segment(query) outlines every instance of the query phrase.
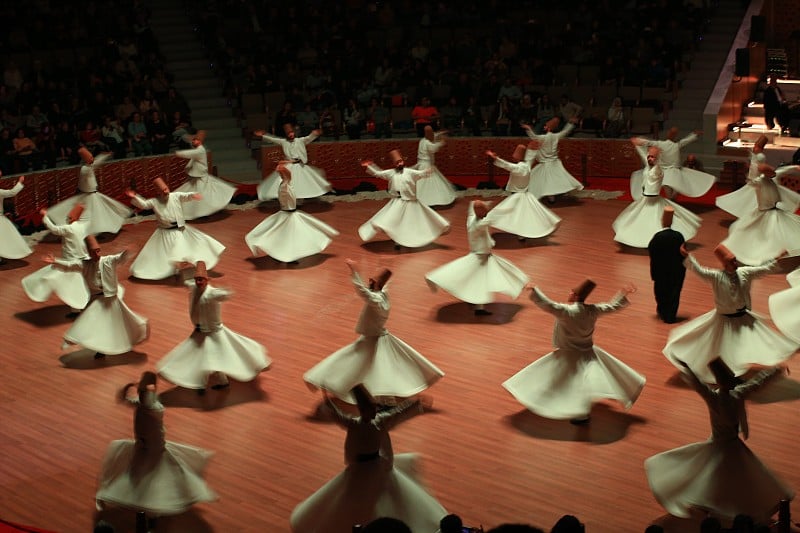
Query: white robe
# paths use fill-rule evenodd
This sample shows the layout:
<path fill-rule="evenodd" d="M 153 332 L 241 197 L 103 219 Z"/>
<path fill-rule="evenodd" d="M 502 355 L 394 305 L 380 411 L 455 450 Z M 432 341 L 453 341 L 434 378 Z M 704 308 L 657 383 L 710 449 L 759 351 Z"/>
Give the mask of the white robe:
<path fill-rule="evenodd" d="M 175 190 L 175 192 L 184 192 L 197 193 L 201 195 L 201 199 L 183 206 L 185 220 L 191 220 L 210 215 L 225 208 L 229 203 L 236 190 L 235 186 L 215 176 L 209 174 L 206 148 L 202 144 L 194 148 L 175 152 L 176 156 L 188 160 L 185 169 L 187 175 L 189 179 Z"/>
<path fill-rule="evenodd" d="M 221 321 L 221 303 L 230 297 L 231 291 L 209 285 L 200 294 L 193 279 L 185 283 L 190 289 L 189 300 L 191 320 L 195 327 L 190 337 L 172 350 L 161 359 L 156 366 L 158 373 L 171 382 L 184 388 L 201 389 L 206 387 L 212 374 L 218 374 L 223 383 L 227 383 L 227 377 L 243 382 L 251 381 L 272 363 L 264 346 L 227 328 Z"/>
<path fill-rule="evenodd" d="M 707 193 L 718 179 L 712 175 L 692 169 L 682 167 L 681 149 L 697 139 L 697 135 L 693 133 L 677 142 L 666 140 L 661 141 L 646 139 L 639 139 L 648 147 L 657 147 L 660 151 L 658 163 L 664 172 L 664 185 L 686 196 L 693 197 L 700 197 Z"/>
<path fill-rule="evenodd" d="M 788 251 L 790 255 L 800 254 L 800 216 L 785 210 L 781 203 L 782 194 L 775 178 L 770 178 L 760 175 L 751 181 L 757 201 L 757 208 L 739 219 L 730 226 L 728 236 L 723 242 L 734 254 L 740 263 L 756 265 L 775 257 L 783 251 Z"/>
<path fill-rule="evenodd" d="M 740 430 L 746 440 L 748 433 L 744 399 L 752 392 L 764 386 L 766 381 L 780 372 L 776 369 L 768 369 L 727 392 L 711 389 L 694 376 L 688 376 L 692 385 L 707 404 L 711 423 L 712 434 L 709 440 L 684 446 L 658 454 L 647 459 L 644 465 L 649 484 L 656 499 L 671 515 L 689 519 L 694 508 L 730 520 L 741 513 L 761 522 L 769 519 L 782 499 L 791 500 L 795 492 L 772 473 L 752 452 L 738 436 Z"/>
<path fill-rule="evenodd" d="M 800 268 L 787 275 L 787 280 L 791 287 L 782 291 L 773 294 L 769 296 L 769 308 L 772 319 L 778 329 L 785 335 L 800 345 Z"/>
<path fill-rule="evenodd" d="M 213 453 L 202 449 L 172 442 L 166 440 L 163 423 L 164 407 L 158 400 L 154 392 L 148 392 L 143 403 L 135 402 L 134 427 L 135 440 L 117 440 L 110 443 L 101 468 L 98 488 L 95 498 L 99 505 L 112 504 L 158 516 L 180 514 L 196 503 L 212 501 L 218 497 L 206 484 L 202 477 L 207 464 Z"/>
<path fill-rule="evenodd" d="M 493 302 L 495 293 L 502 293 L 512 298 L 517 297 L 529 280 L 528 276 L 509 261 L 492 253 L 492 249 L 495 243 L 488 232 L 492 224 L 493 211 L 483 218 L 477 218 L 472 202 L 468 209 L 467 225 L 470 253 L 429 272 L 426 276 L 426 281 L 432 290 L 443 289 L 460 300 L 473 304 L 485 304 Z"/>
<path fill-rule="evenodd" d="M 126 260 L 127 252 L 121 252 L 116 254 L 103 256 L 97 261 L 83 261 L 82 272 L 91 292 L 97 295 L 64 335 L 65 342 L 82 346 L 96 352 L 111 355 L 123 354 L 129 352 L 133 346 L 146 340 L 149 332 L 147 319 L 131 311 L 122 299 L 124 292 L 117 279 L 117 267 Z"/>
<path fill-rule="evenodd" d="M 528 190 L 538 198 L 546 196 L 553 196 L 583 189 L 583 185 L 566 170 L 558 156 L 558 146 L 559 140 L 567 136 L 575 126 L 569 122 L 559 133 L 548 132 L 542 135 L 538 135 L 527 129 L 527 135 L 541 143 L 536 157 L 540 163 L 532 168 Z"/>
<path fill-rule="evenodd" d="M 717 197 L 715 202 L 718 207 L 738 218 L 745 217 L 758 209 L 757 193 L 753 182 L 759 175 L 757 154 L 751 152 L 750 163 L 745 185 L 730 193 Z M 800 194 L 780 184 L 779 180 L 783 174 L 797 171 L 797 166 L 789 166 L 776 168 L 776 177 L 772 179 L 777 185 L 780 198 L 778 208 L 789 213 L 794 213 L 800 206 Z"/>
<path fill-rule="evenodd" d="M 73 309 L 83 309 L 89 302 L 90 292 L 80 269 L 65 268 L 65 265 L 80 265 L 83 260 L 89 257 L 84 239 L 87 235 L 88 221 L 81 220 L 65 225 L 54 225 L 47 214 L 43 220 L 47 228 L 54 234 L 62 237 L 61 264 L 49 264 L 23 278 L 21 282 L 26 295 L 35 302 L 46 302 L 54 292 L 58 298 Z"/>
<path fill-rule="evenodd" d="M 625 295 L 620 292 L 609 302 L 600 304 L 570 303 L 558 303 L 551 300 L 536 287 L 531 294 L 532 301 L 543 310 L 553 315 L 556 319 L 553 335 L 553 344 L 556 350 L 536 360 L 503 383 L 504 387 L 526 408 L 541 416 L 554 419 L 567 419 L 589 417 L 593 402 L 603 399 L 614 399 L 628 409 L 634 404 L 645 384 L 645 377 L 633 370 L 624 363 L 593 343 L 593 335 L 596 321 L 601 315 L 617 311 L 629 305 Z"/>
<path fill-rule="evenodd" d="M 304 137 L 296 138 L 292 141 L 267 134 L 263 135 L 263 139 L 281 146 L 286 160 L 293 161 L 288 166 L 292 176 L 292 181 L 298 198 L 302 199 L 319 197 L 332 190 L 331 185 L 326 179 L 324 170 L 307 164 L 308 158 L 306 147 L 318 137 L 315 132 Z M 263 201 L 278 198 L 281 178 L 277 171 L 273 171 L 266 179 L 261 182 L 257 188 L 258 198 Z"/>
<path fill-rule="evenodd" d="M 389 193 L 394 195 L 385 206 L 358 229 L 359 235 L 364 242 L 374 238 L 378 231 L 383 231 L 397 244 L 411 248 L 426 246 L 434 241 L 441 235 L 449 231 L 450 223 L 431 208 L 418 201 L 416 194 L 416 185 L 428 172 L 404 168 L 399 172 L 395 169 L 382 170 L 371 164 L 367 169 L 368 174 L 389 181 Z"/>
<path fill-rule="evenodd" d="M 433 533 L 438 530 L 439 521 L 448 513 L 432 495 L 428 493 L 418 476 L 417 457 L 414 453 L 394 455 L 389 434 L 389 427 L 414 404 L 404 403 L 392 410 L 379 412 L 371 421 L 337 412 L 337 421 L 347 429 L 345 444 L 345 470 L 329 481 L 305 500 L 297 505 L 291 514 L 290 521 L 292 531 L 296 533 L 351 533 L 354 524 L 366 524 L 379 517 L 390 517 L 400 519 L 416 533 Z"/>
<path fill-rule="evenodd" d="M 350 392 L 355 385 L 363 384 L 374 398 L 408 397 L 420 393 L 438 381 L 444 374 L 440 369 L 413 348 L 387 331 L 385 327 L 391 307 L 386 285 L 382 290 L 372 290 L 366 286 L 358 274 L 354 273 L 351 279 L 357 293 L 365 302 L 356 329 L 360 336 L 357 340 L 325 358 L 304 374 L 304 381 L 313 388 L 325 390 L 345 401 L 356 402 Z"/>
<path fill-rule="evenodd" d="M 131 215 L 131 211 L 128 207 L 98 191 L 98 184 L 95 171 L 110 158 L 110 154 L 101 154 L 95 157 L 92 165 L 84 165 L 80 166 L 77 194 L 49 208 L 48 213 L 53 220 L 63 221 L 75 205 L 79 203 L 84 205 L 84 210 L 80 218 L 88 223 L 87 234 L 95 235 L 106 232 L 111 233 L 118 233 L 125 220 Z"/>
<path fill-rule="evenodd" d="M 527 238 L 541 238 L 553 233 L 562 220 L 550 210 L 540 203 L 534 194 L 528 191 L 532 161 L 524 161 L 513 164 L 497 157 L 494 164 L 498 167 L 508 171 L 510 175 L 506 190 L 513 193 L 492 208 L 491 225 L 499 230 Z"/>
<path fill-rule="evenodd" d="M 708 363 L 719 356 L 737 376 L 746 373 L 752 365 L 774 366 L 789 358 L 797 350 L 798 345 L 766 325 L 758 314 L 751 312 L 750 287 L 753 280 L 773 272 L 777 264 L 773 261 L 754 267 L 739 267 L 733 275 L 722 270 L 707 268 L 698 264 L 694 256 L 690 254 L 685 261 L 686 268 L 693 271 L 712 286 L 716 308 L 701 316 L 671 330 L 663 353 L 677 368 L 683 368 L 678 361 L 684 361 L 696 376 L 709 383 L 714 382 L 714 377 L 708 368 Z M 739 313 L 741 316 L 724 316 Z"/>
<path fill-rule="evenodd" d="M 193 200 L 193 193 L 179 192 L 170 192 L 166 198 L 160 197 L 147 200 L 137 195 L 132 199 L 132 203 L 141 209 L 152 209 L 157 220 L 158 227 L 142 249 L 130 268 L 131 275 L 137 278 L 158 280 L 166 278 L 177 273 L 176 265 L 183 262 L 195 263 L 202 260 L 209 270 L 214 268 L 226 247 L 206 234 L 186 224 L 181 203 Z"/>
<path fill-rule="evenodd" d="M 638 150 L 642 157 L 645 166 L 641 175 L 641 188 L 639 196 L 621 212 L 612 224 L 615 234 L 614 240 L 631 247 L 640 248 L 647 248 L 650 241 L 655 234 L 662 229 L 662 217 L 665 206 L 671 206 L 674 210 L 674 216 L 672 228 L 680 232 L 686 241 L 695 236 L 702 219 L 687 209 L 672 201 L 660 196 L 664 173 L 659 165 L 649 166 L 645 152 Z"/>
<path fill-rule="evenodd" d="M 0 213 L 0 258 L 15 259 L 21 259 L 31 254 L 32 250 L 13 223 L 5 216 Z M 23 188 L 23 184 L 18 182 L 10 189 L 0 189 L 0 206 L 2 206 L 3 199 L 16 196 Z"/>
<path fill-rule="evenodd" d="M 417 197 L 419 201 L 428 206 L 443 205 L 450 205 L 456 200 L 455 188 L 435 165 L 435 153 L 445 144 L 441 141 L 437 141 L 435 136 L 436 141 L 432 142 L 426 138 L 420 139 L 418 147 L 417 164 L 412 168 L 429 172 L 428 176 L 420 180 L 417 184 Z"/>
<path fill-rule="evenodd" d="M 245 236 L 245 240 L 253 255 L 257 256 L 263 253 L 283 262 L 290 262 L 322 252 L 332 242 L 332 238 L 339 235 L 338 231 L 320 220 L 297 209 L 295 194 L 290 180 L 281 184 L 279 195 L 281 210 L 266 218 Z"/>

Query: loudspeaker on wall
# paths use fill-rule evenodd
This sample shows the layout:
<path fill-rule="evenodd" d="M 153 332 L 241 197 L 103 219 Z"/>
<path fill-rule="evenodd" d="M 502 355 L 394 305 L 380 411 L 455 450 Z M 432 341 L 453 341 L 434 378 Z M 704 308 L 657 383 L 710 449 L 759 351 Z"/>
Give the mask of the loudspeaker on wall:
<path fill-rule="evenodd" d="M 741 77 L 749 76 L 750 72 L 750 50 L 747 48 L 738 48 L 736 50 L 735 75 Z"/>

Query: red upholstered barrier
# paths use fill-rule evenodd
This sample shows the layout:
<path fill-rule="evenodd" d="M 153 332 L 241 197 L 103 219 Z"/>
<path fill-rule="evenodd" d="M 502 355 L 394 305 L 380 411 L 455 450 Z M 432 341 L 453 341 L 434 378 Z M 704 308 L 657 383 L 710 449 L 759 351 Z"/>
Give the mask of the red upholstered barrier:
<path fill-rule="evenodd" d="M 390 166 L 388 151 L 399 148 L 406 157 L 408 166 L 416 163 L 418 139 L 391 139 L 344 142 L 315 142 L 308 146 L 310 164 L 323 168 L 336 187 L 345 190 L 353 188 L 362 181 L 372 181 L 360 165 L 361 160 L 370 159 L 385 169 Z M 595 177 L 615 177 L 626 178 L 642 164 L 629 141 L 622 140 L 566 139 L 560 142 L 560 156 L 567 169 L 579 179 Z M 184 169 L 185 161 L 173 155 L 117 160 L 98 168 L 97 174 L 99 189 L 104 193 L 124 203 L 130 203 L 124 193 L 127 188 L 134 188 L 147 197 L 154 194 L 151 184 L 153 177 L 164 177 L 171 187 L 175 188 L 185 181 Z M 505 173 L 490 164 L 484 152 L 490 148 L 503 158 L 510 158 L 516 145 L 528 141 L 523 138 L 480 137 L 476 138 L 450 138 L 436 156 L 436 164 L 443 173 L 457 182 L 461 179 L 465 186 L 473 186 L 484 177 L 496 174 L 501 177 L 498 182 L 505 183 Z M 38 226 L 40 222 L 39 210 L 68 198 L 77 192 L 78 166 L 26 174 L 25 189 L 13 199 L 13 209 L 21 226 L 29 225 Z M 264 146 L 261 151 L 262 175 L 267 176 L 283 156 L 278 146 Z M 16 182 L 14 177 L 0 180 L 0 187 L 9 188 Z M 242 188 L 242 192 L 252 191 L 253 185 Z"/>

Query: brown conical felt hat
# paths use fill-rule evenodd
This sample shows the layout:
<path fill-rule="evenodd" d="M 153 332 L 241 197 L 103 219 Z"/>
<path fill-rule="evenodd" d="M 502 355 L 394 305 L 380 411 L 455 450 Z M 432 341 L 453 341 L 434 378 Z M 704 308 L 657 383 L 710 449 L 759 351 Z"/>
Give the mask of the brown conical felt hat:
<path fill-rule="evenodd" d="M 736 258 L 734 254 L 723 244 L 719 244 L 714 250 L 714 254 L 718 259 L 721 263 L 726 264 Z"/>
<path fill-rule="evenodd" d="M 375 284 L 376 288 L 380 289 L 384 287 L 392 275 L 392 271 L 388 269 L 383 269 L 376 277 L 372 278 Z"/>
<path fill-rule="evenodd" d="M 757 153 L 763 152 L 763 151 L 765 147 L 768 142 L 768 138 L 764 135 L 761 135 L 755 142 L 753 151 Z"/>
<path fill-rule="evenodd" d="M 403 156 L 399 150 L 395 149 L 395 150 L 390 150 L 389 155 L 395 165 L 400 162 L 404 162 Z"/>
<path fill-rule="evenodd" d="M 85 242 L 88 250 L 99 250 L 100 246 L 95 236 L 93 235 L 89 235 L 85 238 Z"/>
<path fill-rule="evenodd" d="M 292 125 L 293 124 L 287 123 L 283 125 L 284 133 L 287 135 L 294 132 L 294 129 Z"/>
<path fill-rule="evenodd" d="M 201 143 L 199 144 L 203 144 L 206 138 L 207 134 L 206 130 L 198 130 L 194 137 L 196 139 Z"/>
<path fill-rule="evenodd" d="M 74 222 L 79 220 L 81 216 L 84 211 L 84 205 L 79 203 L 80 204 L 75 204 L 68 214 L 68 218 L 70 222 Z"/>
<path fill-rule="evenodd" d="M 658 157 L 660 153 L 660 149 L 659 148 L 654 146 L 650 146 L 647 150 L 647 156 L 652 155 L 657 158 Z"/>
<path fill-rule="evenodd" d="M 524 159 L 527 148 L 526 146 L 522 144 L 518 144 L 515 149 L 513 153 L 512 158 L 517 161 L 521 161 Z"/>
<path fill-rule="evenodd" d="M 81 159 L 84 163 L 88 165 L 93 162 L 93 156 L 89 150 L 85 147 L 80 147 L 77 151 Z"/>
<path fill-rule="evenodd" d="M 155 386 L 157 382 L 157 376 L 154 372 L 150 371 L 143 372 L 139 382 L 137 388 L 140 391 L 146 390 L 147 386 L 151 385 Z"/>
<path fill-rule="evenodd" d="M 560 119 L 557 117 L 553 117 L 545 123 L 545 125 L 549 131 L 551 131 L 557 128 L 560 123 Z"/>
<path fill-rule="evenodd" d="M 671 227 L 673 221 L 674 213 L 674 209 L 670 206 L 666 206 L 663 211 L 661 220 L 663 228 Z"/>
<path fill-rule="evenodd" d="M 596 283 L 590 279 L 586 279 L 578 286 L 573 290 L 577 300 L 583 302 L 591 293 L 596 287 Z"/>
<path fill-rule="evenodd" d="M 203 278 L 208 279 L 208 275 L 206 265 L 204 261 L 197 261 L 195 267 L 195 271 L 194 278 Z"/>
<path fill-rule="evenodd" d="M 283 164 L 279 164 L 275 169 L 279 174 L 283 180 L 291 180 L 291 172 L 289 168 L 285 165 Z"/>
<path fill-rule="evenodd" d="M 160 194 L 165 188 L 168 189 L 168 185 L 164 179 L 160 177 L 155 178 L 151 181 L 153 185 L 157 190 Z"/>
<path fill-rule="evenodd" d="M 424 127 L 424 137 L 428 140 L 432 142 L 434 141 L 435 137 L 434 131 L 432 127 L 433 126 L 428 125 Z"/>

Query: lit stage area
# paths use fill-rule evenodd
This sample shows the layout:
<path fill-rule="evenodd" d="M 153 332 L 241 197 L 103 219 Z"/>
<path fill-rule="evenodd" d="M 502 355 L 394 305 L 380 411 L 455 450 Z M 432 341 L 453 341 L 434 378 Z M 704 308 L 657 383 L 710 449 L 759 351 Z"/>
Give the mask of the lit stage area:
<path fill-rule="evenodd" d="M 639 287 L 628 308 L 599 320 L 594 341 L 648 378 L 642 394 L 629 412 L 614 403 L 597 403 L 588 426 L 536 417 L 518 403 L 500 384 L 529 363 L 551 351 L 552 317 L 537 308 L 525 294 L 514 300 L 502 296 L 486 307 L 494 314 L 476 318 L 470 306 L 425 285 L 425 274 L 468 252 L 465 223 L 468 200 L 484 194 L 497 201 L 500 190 L 473 190 L 438 212 L 451 222 L 452 230 L 427 248 L 396 250 L 385 236 L 363 244 L 356 230 L 387 201 L 344 197 L 339 201 L 308 200 L 301 208 L 341 232 L 324 253 L 290 265 L 251 256 L 243 236 L 278 207 L 273 203 L 220 213 L 193 224 L 227 246 L 209 283 L 235 291 L 222 310 L 224 325 L 265 345 L 274 364 L 255 381 L 201 395 L 160 381 L 167 439 L 215 451 L 205 478 L 220 500 L 196 506 L 182 515 L 158 519 L 157 532 L 288 531 L 291 509 L 343 470 L 344 431 L 319 411 L 322 395 L 307 388 L 302 375 L 318 361 L 356 338 L 355 327 L 362 304 L 351 284 L 345 258 L 355 258 L 366 275 L 386 266 L 395 272 L 390 284 L 393 311 L 386 327 L 441 368 L 447 375 L 424 393 L 433 400 L 433 410 L 401 423 L 391 434 L 395 453 L 418 452 L 426 486 L 448 511 L 462 515 L 466 524 L 489 528 L 505 522 L 531 523 L 547 531 L 564 513 L 579 516 L 589 532 L 639 532 L 655 521 L 672 533 L 697 531 L 702 514 L 686 520 L 668 516 L 648 488 L 643 462 L 655 454 L 710 437 L 707 407 L 661 352 L 670 330 L 714 308 L 711 287 L 688 272 L 675 326 L 657 320 L 647 253 L 617 246 L 610 224 L 628 203 L 620 199 L 566 198 L 551 207 L 564 221 L 550 238 L 522 242 L 512 235 L 495 233 L 495 253 L 514 263 L 554 300 L 566 301 L 570 290 L 588 276 L 599 284 L 588 302 L 606 301 L 628 282 Z M 69 326 L 68 308 L 54 299 L 40 305 L 27 299 L 19 280 L 40 267 L 43 254 L 59 254 L 60 244 L 45 238 L 28 258 L 0 264 L 0 311 L 6 332 L 0 339 L 0 366 L 5 374 L 0 394 L 0 518 L 58 531 L 88 531 L 99 517 L 111 522 L 119 533 L 134 531 L 135 513 L 123 510 L 95 511 L 94 499 L 101 462 L 110 440 L 132 438 L 132 408 L 118 401 L 119 392 L 191 333 L 186 289 L 172 281 L 146 282 L 127 278 L 127 266 L 120 271 L 128 306 L 150 320 L 150 338 L 127 354 L 95 360 L 90 352 L 61 352 L 62 336 Z M 798 361 L 787 362 L 792 374 L 747 405 L 751 450 L 792 488 L 800 487 L 794 430 L 800 425 Z M 702 265 L 718 266 L 712 250 L 726 236 L 732 217 L 708 203 L 677 199 L 704 219 L 698 235 L 689 245 Z M 156 227 L 146 219 L 100 239 L 105 254 L 142 246 Z M 776 274 L 755 281 L 752 293 L 753 310 L 767 315 L 769 295 L 789 287 L 784 274 Z M 138 182 L 146 193 L 148 174 Z M 620 178 L 620 191 L 627 190 L 628 181 Z M 512 150 L 496 149 L 502 157 Z"/>

